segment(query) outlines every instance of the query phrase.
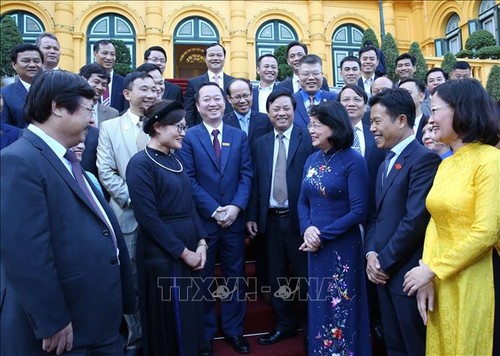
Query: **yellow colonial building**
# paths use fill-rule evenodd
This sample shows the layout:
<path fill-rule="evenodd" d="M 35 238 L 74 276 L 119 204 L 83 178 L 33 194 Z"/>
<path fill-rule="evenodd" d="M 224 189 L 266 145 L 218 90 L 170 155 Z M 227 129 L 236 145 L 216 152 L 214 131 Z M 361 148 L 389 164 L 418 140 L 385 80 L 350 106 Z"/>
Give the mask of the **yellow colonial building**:
<path fill-rule="evenodd" d="M 167 51 L 168 61 L 165 76 L 171 78 L 188 78 L 206 71 L 203 59 L 203 49 L 206 44 L 218 41 L 227 49 L 226 72 L 238 77 L 255 78 L 256 57 L 271 52 L 278 46 L 297 39 L 308 45 L 310 53 L 318 54 L 324 61 L 324 72 L 331 85 L 339 85 L 338 64 L 344 55 L 357 53 L 364 30 L 371 27 L 377 34 L 390 33 L 396 38 L 400 53 L 408 50 L 412 41 L 418 41 L 430 67 L 439 65 L 445 52 L 462 50 L 470 33 L 478 29 L 486 29 L 495 35 L 498 45 L 500 40 L 499 21 L 499 0 L 468 1 L 376 0 L 369 1 L 311 0 L 267 1 L 250 0 L 226 1 L 86 1 L 75 0 L 57 1 L 19 1 L 1 0 L 0 16 L 8 14 L 15 18 L 25 40 L 32 43 L 40 32 L 47 31 L 56 34 L 61 44 L 61 68 L 76 71 L 83 65 L 92 61 L 92 44 L 99 39 L 122 39 L 130 48 L 134 65 L 142 64 L 145 48 L 159 44 Z M 485 82 L 490 67 L 499 61 L 485 60 L 471 60 L 475 77 Z"/>

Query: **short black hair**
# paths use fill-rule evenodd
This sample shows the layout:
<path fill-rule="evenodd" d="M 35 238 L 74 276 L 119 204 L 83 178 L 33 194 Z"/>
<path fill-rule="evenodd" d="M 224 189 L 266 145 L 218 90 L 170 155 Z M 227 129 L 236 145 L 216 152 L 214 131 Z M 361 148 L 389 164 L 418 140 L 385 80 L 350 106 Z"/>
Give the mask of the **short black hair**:
<path fill-rule="evenodd" d="M 223 51 L 224 57 L 226 56 L 226 49 L 219 42 L 215 42 L 210 44 L 206 47 L 205 46 L 204 53 L 203 51 L 205 57 L 206 57 L 208 49 L 214 47 L 219 46 L 221 47 Z"/>
<path fill-rule="evenodd" d="M 58 43 L 59 43 L 58 39 L 53 33 L 47 32 L 42 32 L 37 38 L 35 42 L 35 45 L 39 47 L 41 44 L 41 40 L 46 37 L 50 38 L 54 40 Z"/>
<path fill-rule="evenodd" d="M 338 94 L 337 99 L 338 102 L 341 102 L 341 98 L 342 94 L 346 89 L 350 89 L 352 90 L 358 95 L 363 98 L 364 103 L 367 104 L 368 100 L 368 98 L 367 94 L 364 89 L 357 85 L 351 84 L 346 84 L 340 91 Z"/>
<path fill-rule="evenodd" d="M 221 94 L 224 98 L 224 92 L 222 88 L 220 88 L 218 84 L 213 82 L 202 82 L 197 91 L 194 95 L 195 102 L 198 102 L 200 90 L 204 87 L 209 86 L 214 86 L 218 88 L 221 92 Z"/>
<path fill-rule="evenodd" d="M 90 63 L 80 68 L 79 75 L 83 77 L 87 80 L 91 77 L 92 74 L 95 74 L 102 79 L 106 79 L 109 84 L 110 80 L 110 76 L 106 69 L 100 65 L 96 63 Z"/>
<path fill-rule="evenodd" d="M 135 71 L 130 73 L 125 77 L 124 82 L 124 89 L 131 90 L 133 86 L 133 82 L 138 79 L 145 79 L 149 78 L 153 80 L 154 80 L 148 73 L 141 71 Z"/>
<path fill-rule="evenodd" d="M 314 54 L 308 54 L 310 55 L 306 55 L 299 59 L 299 66 L 303 64 L 320 64 L 322 67 L 322 61 L 320 57 Z"/>
<path fill-rule="evenodd" d="M 395 62 L 396 66 L 397 64 L 400 60 L 407 59 L 409 59 L 411 62 L 412 66 L 415 66 L 417 61 L 416 58 L 408 53 L 403 53 L 396 58 Z"/>
<path fill-rule="evenodd" d="M 288 57 L 289 52 L 291 48 L 295 46 L 299 46 L 303 48 L 303 49 L 306 56 L 308 54 L 308 50 L 306 45 L 298 41 L 292 41 L 287 45 L 286 52 L 286 56 Z"/>
<path fill-rule="evenodd" d="M 361 55 L 366 52 L 370 51 L 374 51 L 376 55 L 376 58 L 379 59 L 379 55 L 378 51 L 375 47 L 371 46 L 363 46 L 358 52 L 358 57 L 361 58 Z"/>
<path fill-rule="evenodd" d="M 40 55 L 42 65 L 44 62 L 44 56 L 40 49 L 36 45 L 32 44 L 24 43 L 17 46 L 12 50 L 10 59 L 12 63 L 16 63 L 17 61 L 18 55 L 19 53 L 23 53 L 29 51 L 35 51 L 39 53 Z"/>
<path fill-rule="evenodd" d="M 248 79 L 244 78 L 234 78 L 234 79 L 230 81 L 226 88 L 226 94 L 231 97 L 230 88 L 234 82 L 240 81 L 244 82 L 248 85 L 250 93 L 251 95 L 253 92 L 253 88 L 251 83 Z"/>
<path fill-rule="evenodd" d="M 400 88 L 396 89 L 387 89 L 370 98 L 369 103 L 370 107 L 376 104 L 384 106 L 392 121 L 394 122 L 398 116 L 405 115 L 407 119 L 407 125 L 412 128 L 414 124 L 416 108 L 412 97 L 407 90 Z"/>
<path fill-rule="evenodd" d="M 347 56 L 343 58 L 340 63 L 339 67 L 342 71 L 343 65 L 344 63 L 348 61 L 351 61 L 356 62 L 361 68 L 361 63 L 358 57 L 352 56 Z"/>
<path fill-rule="evenodd" d="M 432 94 L 436 94 L 439 98 L 448 104 L 453 110 L 453 120 L 452 125 L 453 129 L 465 143 L 474 142 L 478 141 L 490 145 L 496 145 L 500 137 L 500 122 L 496 105 L 492 98 L 488 94 L 483 87 L 480 82 L 474 79 L 462 79 L 458 81 L 451 80 L 444 83 L 433 89 Z"/>
<path fill-rule="evenodd" d="M 405 83 L 409 82 L 413 82 L 419 91 L 421 93 L 425 93 L 426 88 L 424 84 L 419 80 L 415 78 L 406 78 L 399 83 L 399 87 L 400 86 Z"/>
<path fill-rule="evenodd" d="M 96 41 L 93 45 L 93 52 L 96 53 L 99 51 L 101 45 L 105 46 L 110 44 L 114 46 L 112 47 L 115 47 L 113 43 L 109 40 L 98 40 L 100 41 Z M 116 48 L 115 49 L 116 51 Z"/>
<path fill-rule="evenodd" d="M 159 71 L 161 74 L 161 70 L 158 67 L 158 66 L 152 63 L 143 63 L 143 64 L 136 68 L 135 71 L 138 72 L 142 72 L 149 73 L 155 70 Z"/>
<path fill-rule="evenodd" d="M 153 47 L 149 47 L 144 53 L 144 60 L 148 60 L 150 55 L 152 51 L 156 51 L 160 52 L 165 56 L 165 60 L 167 60 L 167 55 L 165 50 L 160 46 L 151 46 Z"/>
<path fill-rule="evenodd" d="M 456 61 L 452 68 L 452 71 L 456 69 L 465 70 L 471 70 L 471 67 L 469 63 L 465 61 Z"/>
<path fill-rule="evenodd" d="M 428 76 L 432 73 L 437 72 L 441 72 L 443 74 L 445 81 L 448 80 L 448 74 L 441 68 L 437 67 L 433 67 L 427 72 L 425 77 L 425 81 L 427 84 Z"/>
<path fill-rule="evenodd" d="M 266 111 L 269 112 L 269 108 L 272 103 L 277 99 L 280 97 L 286 96 L 286 97 L 290 98 L 294 110 L 295 112 L 297 104 L 295 99 L 290 91 L 285 89 L 279 89 L 272 91 L 269 95 L 266 101 Z"/>
<path fill-rule="evenodd" d="M 326 101 L 316 105 L 312 105 L 309 109 L 309 116 L 317 118 L 321 123 L 331 128 L 332 130 L 332 134 L 328 139 L 329 143 L 340 149 L 349 148 L 353 145 L 354 133 L 351 121 L 345 107 L 341 104 L 335 101 Z"/>
<path fill-rule="evenodd" d="M 93 99 L 95 95 L 94 89 L 90 86 L 84 78 L 76 74 L 66 71 L 60 70 L 54 71 L 50 70 L 48 71 L 40 71 L 34 78 L 27 96 L 24 112 L 27 122 L 35 122 L 42 123 L 48 120 L 52 112 L 52 105 L 53 101 L 57 106 L 64 107 L 71 115 L 79 108 L 82 98 Z"/>
<path fill-rule="evenodd" d="M 260 56 L 257 60 L 257 66 L 259 67 L 261 63 L 262 59 L 268 57 L 273 58 L 278 62 L 277 58 L 273 54 L 267 53 L 268 54 L 264 54 Z"/>

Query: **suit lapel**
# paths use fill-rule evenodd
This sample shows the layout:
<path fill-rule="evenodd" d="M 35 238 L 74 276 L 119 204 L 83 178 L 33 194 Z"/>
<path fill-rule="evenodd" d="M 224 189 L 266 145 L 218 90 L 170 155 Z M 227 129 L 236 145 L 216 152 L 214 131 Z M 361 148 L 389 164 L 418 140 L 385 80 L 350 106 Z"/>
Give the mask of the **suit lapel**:
<path fill-rule="evenodd" d="M 25 102 L 26 101 L 28 92 L 27 91 L 23 84 L 22 84 L 20 80 L 17 83 L 16 81 L 15 91 L 16 93 L 22 101 L 23 102 Z"/>
<path fill-rule="evenodd" d="M 264 176 L 271 176 L 273 168 L 274 151 L 275 139 L 274 131 L 273 131 L 266 136 L 265 155 L 266 163 L 267 167 L 266 167 L 268 170 Z M 260 157 L 256 158 L 260 160 Z"/>
<path fill-rule="evenodd" d="M 287 170 L 296 152 L 300 142 L 302 138 L 301 136 L 301 132 L 298 132 L 295 126 L 293 127 L 291 134 L 291 139 L 290 139 L 288 152 L 287 159 Z"/>
<path fill-rule="evenodd" d="M 231 130 L 231 128 L 226 125 L 223 129 L 223 133 L 221 143 L 221 166 L 220 168 L 221 172 L 224 171 L 225 167 L 227 163 L 231 152 L 233 141 L 233 130 Z"/>
<path fill-rule="evenodd" d="M 204 148 L 216 167 L 219 168 L 219 164 L 215 156 L 215 154 L 212 141 L 212 137 L 211 137 L 203 124 L 204 123 L 201 123 L 196 126 L 195 125 L 196 131 L 194 131 L 200 143 Z M 221 150 L 222 152 L 222 148 L 221 146 Z"/>
<path fill-rule="evenodd" d="M 308 123 L 308 119 L 307 121 L 308 116 L 304 103 L 301 96 L 299 94 L 298 99 L 300 100 L 297 100 L 297 107 L 300 120 L 303 122 L 303 127 L 307 127 Z"/>
<path fill-rule="evenodd" d="M 373 149 L 375 142 L 373 136 L 369 130 L 369 128 L 367 125 L 363 125 L 363 133 L 365 141 L 365 159 L 368 163 L 370 160 L 370 158 L 373 151 Z"/>
<path fill-rule="evenodd" d="M 258 119 L 256 114 L 252 109 L 251 113 L 248 128 L 248 137 L 249 143 L 252 138 L 256 128 Z"/>
<path fill-rule="evenodd" d="M 132 157 L 137 151 L 137 147 L 135 133 L 135 129 L 129 116 L 127 111 L 119 120 L 120 130 L 122 134 L 123 139 L 128 149 L 129 157 Z"/>

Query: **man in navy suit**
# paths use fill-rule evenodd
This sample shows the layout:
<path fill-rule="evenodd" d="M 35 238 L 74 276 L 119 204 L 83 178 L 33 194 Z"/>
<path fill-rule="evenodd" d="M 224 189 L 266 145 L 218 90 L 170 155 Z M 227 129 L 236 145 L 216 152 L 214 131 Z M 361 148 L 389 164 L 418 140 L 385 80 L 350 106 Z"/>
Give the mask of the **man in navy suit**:
<path fill-rule="evenodd" d="M 257 111 L 262 113 L 266 113 L 266 106 L 267 98 L 271 92 L 275 89 L 278 72 L 278 63 L 276 57 L 271 54 L 265 54 L 258 57 L 256 71 L 260 78 L 259 85 L 253 89 L 253 95 L 252 110 Z"/>
<path fill-rule="evenodd" d="M 247 134 L 249 145 L 251 147 L 256 139 L 272 130 L 272 125 L 267 115 L 251 109 L 253 100 L 252 86 L 249 80 L 242 78 L 237 78 L 230 83 L 227 89 L 227 98 L 231 105 L 234 111 L 224 115 L 223 122 L 234 127 L 241 129 Z"/>
<path fill-rule="evenodd" d="M 6 123 L 16 127 L 23 128 L 27 126 L 23 109 L 26 101 L 27 95 L 33 79 L 36 74 L 42 70 L 43 60 L 43 55 L 37 46 L 30 44 L 22 44 L 13 49 L 11 56 L 11 63 L 18 76 L 17 81 L 1 89 L 1 93 L 4 101 L 4 106 L 0 116 L 2 123 Z"/>
<path fill-rule="evenodd" d="M 144 63 L 150 63 L 155 64 L 159 69 L 162 76 L 166 68 L 167 56 L 165 50 L 159 46 L 152 46 L 147 49 L 144 53 Z M 182 89 L 177 85 L 171 83 L 165 79 L 164 82 L 164 90 L 162 98 L 163 99 L 178 101 L 182 103 L 183 101 Z"/>
<path fill-rule="evenodd" d="M 309 121 L 308 109 L 310 105 L 316 105 L 321 102 L 330 100 L 333 101 L 337 99 L 337 94 L 324 91 L 321 87 L 323 78 L 322 65 L 322 60 L 317 56 L 312 54 L 304 56 L 300 59 L 298 68 L 299 82 L 301 89 L 292 95 L 297 103 L 295 114 L 294 124 L 303 128 L 307 128 Z"/>
<path fill-rule="evenodd" d="M 202 355 L 212 355 L 212 342 L 217 330 L 217 323 L 213 298 L 210 294 L 211 277 L 214 277 L 215 256 L 219 253 L 225 287 L 232 292 L 221 300 L 222 327 L 227 340 L 233 345 L 233 349 L 240 353 L 249 353 L 250 347 L 243 335 L 243 326 L 246 308 L 245 299 L 245 285 L 241 283 L 244 276 L 244 235 L 245 223 L 244 212 L 247 207 L 251 190 L 252 168 L 250 153 L 247 137 L 243 131 L 223 123 L 222 119 L 225 108 L 225 102 L 222 90 L 215 82 L 202 83 L 195 98 L 197 109 L 204 121 L 187 131 L 182 148 L 179 153 L 193 187 L 193 197 L 206 232 L 208 245 L 207 260 L 202 276 L 208 278 L 205 293 L 205 344 Z"/>
<path fill-rule="evenodd" d="M 379 54 L 376 47 L 370 46 L 365 46 L 360 49 L 358 53 L 358 57 L 361 63 L 361 76 L 358 81 L 358 85 L 365 90 L 369 98 L 371 97 L 371 86 L 377 77 L 376 71 L 379 61 Z"/>
<path fill-rule="evenodd" d="M 107 88 L 104 92 L 100 102 L 104 105 L 110 106 L 116 109 L 120 113 L 128 107 L 125 102 L 125 99 L 123 95 L 124 83 L 124 77 L 114 72 L 114 68 L 116 61 L 116 51 L 114 45 L 108 40 L 99 40 L 93 44 L 94 57 L 94 61 L 104 67 L 110 75 L 110 81 Z"/>
<path fill-rule="evenodd" d="M 417 142 L 423 144 L 422 140 L 423 132 L 423 124 L 429 117 L 423 114 L 421 106 L 425 98 L 425 86 L 420 80 L 413 78 L 408 78 L 400 81 L 399 87 L 408 91 L 412 97 L 415 105 L 416 110 L 415 115 L 415 121 L 413 126 L 413 130 L 416 137 Z"/>
<path fill-rule="evenodd" d="M 425 231 L 430 216 L 425 207 L 425 199 L 432 185 L 440 161 L 440 157 L 417 142 L 412 130 L 415 116 L 415 106 L 409 93 L 403 89 L 388 89 L 370 99 L 371 113 L 371 129 L 378 147 L 389 151 L 377 174 L 376 191 L 376 210 L 373 212 L 367 233 L 365 248 L 367 252 L 367 274 L 370 281 L 376 284 L 377 288 L 386 348 L 389 355 L 425 355 L 425 328 L 420 318 L 415 298 L 407 296 L 403 291 L 404 274 L 419 264 L 422 254 Z"/>
<path fill-rule="evenodd" d="M 85 139 L 86 128 L 93 123 L 92 108 L 94 92 L 85 80 L 75 74 L 59 71 L 46 71 L 34 80 L 32 90 L 28 95 L 26 107 L 30 123 L 20 139 L 1 151 L 1 243 L 0 248 L 2 265 L 0 327 L 1 355 L 45 355 L 49 352 L 60 353 L 72 350 L 74 355 L 116 355 L 123 352 L 119 329 L 122 313 L 133 311 L 134 301 L 128 253 L 116 218 L 110 207 L 82 170 L 70 149 Z"/>
<path fill-rule="evenodd" d="M 293 301 L 274 296 L 280 287 L 279 278 L 289 277 L 302 278 L 307 278 L 307 256 L 298 250 L 303 241 L 299 229 L 297 210 L 297 203 L 301 188 L 304 164 L 312 150 L 311 138 L 307 129 L 293 125 L 296 102 L 287 90 L 277 90 L 270 94 L 267 101 L 268 113 L 275 130 L 258 139 L 252 149 L 252 156 L 254 164 L 254 176 L 251 199 L 247 219 L 247 228 L 252 236 L 265 240 L 269 270 L 269 277 L 271 288 L 271 301 L 276 317 L 276 325 L 274 331 L 259 338 L 258 343 L 264 345 L 274 344 L 286 338 L 293 337 L 296 333 L 299 321 L 296 315 Z M 285 181 L 276 182 L 281 179 L 276 172 L 281 135 L 286 158 L 286 177 Z M 307 321 L 307 308 L 306 301 L 307 287 L 304 283 L 300 283 L 300 291 L 302 310 L 302 317 Z M 275 182 L 282 185 L 286 185 L 286 199 L 278 202 L 275 197 L 276 187 Z"/>
<path fill-rule="evenodd" d="M 226 50 L 220 43 L 213 43 L 205 48 L 204 52 L 205 60 L 207 67 L 207 73 L 189 80 L 186 89 L 184 101 L 185 99 L 186 121 L 189 127 L 193 126 L 202 122 L 202 119 L 199 112 L 195 108 L 195 95 L 203 82 L 213 82 L 219 85 L 223 92 L 227 91 L 228 84 L 235 78 L 224 73 L 223 69 L 226 57 Z M 230 104 L 226 99 L 225 106 L 225 114 L 230 112 L 233 110 Z"/>
<path fill-rule="evenodd" d="M 301 89 L 301 85 L 299 83 L 299 63 L 302 57 L 306 56 L 308 54 L 308 50 L 306 45 L 297 41 L 293 41 L 288 44 L 287 49 L 287 58 L 286 56 L 287 64 L 293 69 L 293 76 L 284 80 L 277 85 L 277 88 L 281 89 L 285 89 L 292 93 L 296 93 Z M 321 89 L 325 91 L 329 91 L 329 87 L 326 78 L 322 77 Z"/>

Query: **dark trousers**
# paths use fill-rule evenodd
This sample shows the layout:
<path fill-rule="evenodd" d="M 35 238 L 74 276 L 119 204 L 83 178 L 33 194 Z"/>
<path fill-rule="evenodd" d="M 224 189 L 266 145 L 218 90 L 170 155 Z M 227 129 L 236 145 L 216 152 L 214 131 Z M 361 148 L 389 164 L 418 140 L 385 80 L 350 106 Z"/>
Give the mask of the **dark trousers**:
<path fill-rule="evenodd" d="M 395 356 L 421 356 L 425 355 L 425 346 L 426 330 L 417 308 L 416 298 L 392 293 L 389 290 L 386 286 L 377 286 L 378 295 L 383 329 L 384 329 L 384 339 L 388 355 Z"/>
<path fill-rule="evenodd" d="M 307 253 L 298 250 L 302 241 L 298 229 L 290 229 L 290 225 L 289 216 L 281 217 L 269 212 L 267 220 L 266 246 L 268 252 L 269 280 L 271 288 L 271 302 L 276 315 L 277 322 L 276 329 L 282 331 L 286 331 L 296 329 L 298 325 L 295 308 L 295 300 L 299 300 L 304 325 L 307 325 L 307 285 L 306 281 L 307 275 Z"/>

